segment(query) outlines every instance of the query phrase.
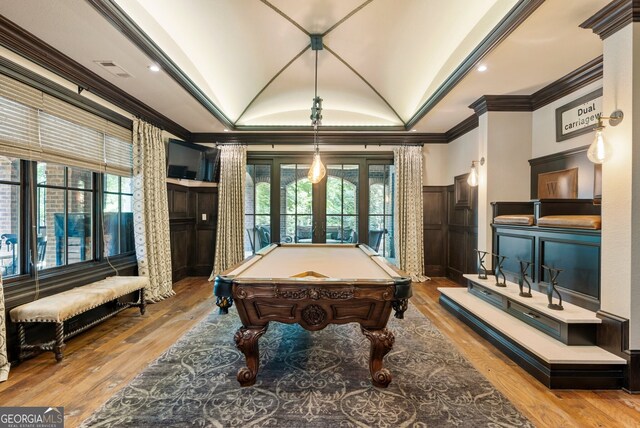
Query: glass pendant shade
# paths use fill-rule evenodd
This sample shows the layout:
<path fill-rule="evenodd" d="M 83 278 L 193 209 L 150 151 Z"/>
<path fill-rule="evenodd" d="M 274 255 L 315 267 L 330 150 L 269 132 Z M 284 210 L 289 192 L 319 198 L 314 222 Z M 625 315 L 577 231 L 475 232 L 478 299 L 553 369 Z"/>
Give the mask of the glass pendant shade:
<path fill-rule="evenodd" d="M 587 153 L 588 159 L 592 162 L 597 164 L 601 164 L 607 160 L 611 157 L 612 151 L 610 144 L 604 139 L 603 132 L 603 128 L 598 127 L 596 131 L 595 137 L 593 142 L 590 146 Z"/>
<path fill-rule="evenodd" d="M 308 178 L 313 184 L 317 184 L 323 179 L 326 174 L 326 169 L 321 160 L 320 154 L 317 150 L 314 154 L 312 164 L 308 173 Z"/>
<path fill-rule="evenodd" d="M 467 182 L 469 186 L 474 187 L 478 186 L 479 182 L 479 177 L 477 169 L 475 163 L 472 163 L 471 169 L 469 174 L 468 177 Z"/>

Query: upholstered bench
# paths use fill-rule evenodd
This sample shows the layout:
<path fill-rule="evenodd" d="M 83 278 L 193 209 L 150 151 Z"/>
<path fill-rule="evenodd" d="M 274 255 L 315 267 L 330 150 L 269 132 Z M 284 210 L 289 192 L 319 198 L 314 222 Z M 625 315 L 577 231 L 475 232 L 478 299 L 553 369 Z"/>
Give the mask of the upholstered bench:
<path fill-rule="evenodd" d="M 499 215 L 494 218 L 493 222 L 497 224 L 518 225 L 530 226 L 534 225 L 534 214 L 512 214 L 510 215 Z"/>
<path fill-rule="evenodd" d="M 541 227 L 554 227 L 580 229 L 588 229 L 597 230 L 601 229 L 601 215 L 547 215 L 549 216 L 539 217 L 537 224 Z"/>
<path fill-rule="evenodd" d="M 133 276 L 114 276 L 80 287 L 75 288 L 22 305 L 11 310 L 10 315 L 13 322 L 18 324 L 19 344 L 20 350 L 19 359 L 21 360 L 37 352 L 46 351 L 53 351 L 58 362 L 63 359 L 64 341 L 69 338 L 74 336 L 130 307 L 139 307 L 143 316 L 147 307 L 144 298 L 144 290 L 149 284 L 148 278 Z M 116 307 L 114 311 L 94 321 L 66 333 L 64 331 L 64 322 L 78 315 L 112 301 L 116 301 Z M 27 344 L 26 339 L 25 327 L 26 323 L 55 323 L 55 340 L 38 344 Z M 120 303 L 117 299 L 137 291 L 139 300 L 135 302 Z"/>

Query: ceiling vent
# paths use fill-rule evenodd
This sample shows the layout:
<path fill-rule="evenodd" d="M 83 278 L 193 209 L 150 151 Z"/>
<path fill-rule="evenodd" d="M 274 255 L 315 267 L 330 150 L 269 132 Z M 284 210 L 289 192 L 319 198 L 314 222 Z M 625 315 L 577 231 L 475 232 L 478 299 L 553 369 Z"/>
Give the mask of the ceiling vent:
<path fill-rule="evenodd" d="M 118 77 L 125 78 L 134 77 L 130 74 L 120 66 L 113 61 L 109 60 L 95 60 L 94 62 L 110 73 Z"/>

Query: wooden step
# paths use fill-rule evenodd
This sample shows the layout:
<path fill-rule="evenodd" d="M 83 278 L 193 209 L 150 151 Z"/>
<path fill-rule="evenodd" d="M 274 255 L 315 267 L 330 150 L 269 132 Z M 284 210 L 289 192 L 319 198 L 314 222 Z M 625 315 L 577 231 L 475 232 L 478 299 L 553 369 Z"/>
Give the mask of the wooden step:
<path fill-rule="evenodd" d="M 448 310 L 496 346 L 517 363 L 549 388 L 596 389 L 620 389 L 623 383 L 623 374 L 627 361 L 596 346 L 569 346 L 512 316 L 504 311 L 470 293 L 465 288 L 438 288 L 441 294 L 440 303 Z"/>

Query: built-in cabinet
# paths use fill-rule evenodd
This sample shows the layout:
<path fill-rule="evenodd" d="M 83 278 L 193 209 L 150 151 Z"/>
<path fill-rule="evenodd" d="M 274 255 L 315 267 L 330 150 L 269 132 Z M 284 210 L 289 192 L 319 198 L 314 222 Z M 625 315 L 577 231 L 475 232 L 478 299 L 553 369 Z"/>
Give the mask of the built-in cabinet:
<path fill-rule="evenodd" d="M 172 278 L 174 282 L 188 276 L 207 276 L 212 272 L 215 247 L 217 219 L 218 189 L 215 185 L 195 186 L 188 186 L 172 183 L 167 183 L 170 224 L 170 235 L 172 259 Z"/>

